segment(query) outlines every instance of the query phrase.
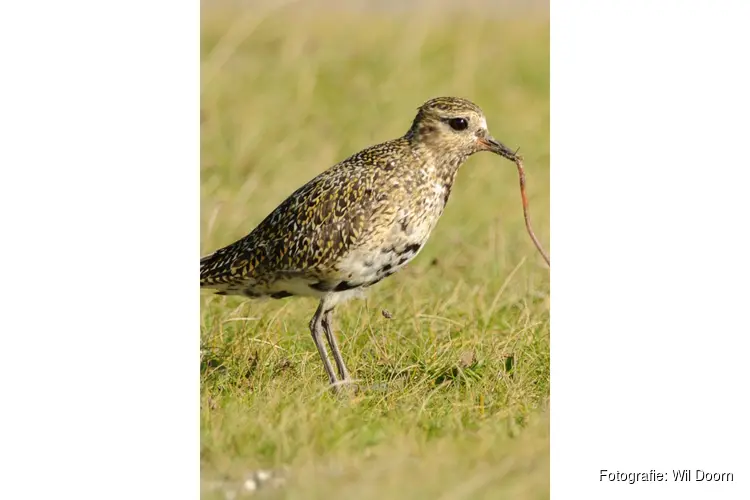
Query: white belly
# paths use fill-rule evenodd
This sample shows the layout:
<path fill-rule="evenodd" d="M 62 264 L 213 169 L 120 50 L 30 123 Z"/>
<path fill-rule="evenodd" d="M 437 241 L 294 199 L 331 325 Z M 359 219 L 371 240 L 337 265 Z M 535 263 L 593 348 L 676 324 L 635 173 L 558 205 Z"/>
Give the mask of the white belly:
<path fill-rule="evenodd" d="M 350 281 L 360 283 L 365 287 L 372 285 L 389 276 L 401 269 L 417 256 L 424 246 L 443 209 L 439 211 L 433 211 L 421 219 L 409 221 L 406 216 L 400 218 L 377 245 L 365 245 L 356 249 L 347 255 L 338 267 L 340 273 Z"/>

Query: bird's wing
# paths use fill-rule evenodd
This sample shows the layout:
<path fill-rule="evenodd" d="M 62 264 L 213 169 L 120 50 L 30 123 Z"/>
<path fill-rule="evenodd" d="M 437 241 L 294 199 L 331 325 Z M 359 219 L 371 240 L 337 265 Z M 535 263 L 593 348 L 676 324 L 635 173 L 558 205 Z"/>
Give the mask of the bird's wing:
<path fill-rule="evenodd" d="M 246 237 L 201 259 L 201 286 L 221 289 L 240 285 L 247 286 L 262 285 L 291 277 L 328 282 L 336 279 L 338 271 L 336 265 L 352 248 L 359 245 L 395 216 L 387 206 L 388 190 L 378 189 L 379 164 L 363 164 L 346 160 L 319 175 L 293 193 L 267 217 Z"/>

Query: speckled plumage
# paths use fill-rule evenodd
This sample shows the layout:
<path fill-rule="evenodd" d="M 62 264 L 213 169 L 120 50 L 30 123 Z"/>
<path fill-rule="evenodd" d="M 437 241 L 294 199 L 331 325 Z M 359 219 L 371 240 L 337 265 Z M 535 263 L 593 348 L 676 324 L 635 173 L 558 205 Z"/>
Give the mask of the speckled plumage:
<path fill-rule="evenodd" d="M 489 136 L 484 116 L 480 108 L 466 99 L 447 97 L 432 99 L 421 106 L 408 132 L 402 137 L 367 148 L 326 170 L 293 193 L 244 238 L 201 259 L 201 288 L 214 288 L 220 294 L 279 298 L 300 295 L 320 297 L 321 303 L 311 324 L 314 340 L 317 327 L 325 330 L 342 379 L 349 378 L 330 328 L 330 315 L 336 303 L 357 291 L 371 286 L 402 268 L 419 253 L 444 210 L 458 169 L 471 154 L 488 149 L 511 159 L 514 154 Z M 315 339 L 332 384 L 336 382 L 325 352 Z M 460 119 L 465 119 L 467 127 L 461 130 Z"/>

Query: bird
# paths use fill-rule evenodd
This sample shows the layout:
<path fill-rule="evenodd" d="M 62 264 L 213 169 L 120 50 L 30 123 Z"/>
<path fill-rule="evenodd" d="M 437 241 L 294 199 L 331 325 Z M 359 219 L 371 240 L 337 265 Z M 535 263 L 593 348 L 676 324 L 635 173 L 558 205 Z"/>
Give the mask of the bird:
<path fill-rule="evenodd" d="M 435 97 L 421 104 L 407 132 L 401 137 L 365 148 L 319 174 L 290 195 L 246 236 L 200 259 L 200 286 L 221 295 L 236 295 L 255 299 L 264 298 L 281 299 L 294 296 L 314 297 L 320 302 L 308 326 L 331 385 L 334 389 L 352 381 L 333 330 L 333 312 L 336 306 L 353 297 L 361 296 L 367 289 L 403 268 L 420 253 L 442 214 L 450 195 L 458 170 L 472 154 L 488 151 L 515 162 L 516 153 L 490 135 L 485 116 L 480 107 L 467 99 L 458 97 Z M 323 342 L 325 336 L 336 366 L 337 377 Z"/>

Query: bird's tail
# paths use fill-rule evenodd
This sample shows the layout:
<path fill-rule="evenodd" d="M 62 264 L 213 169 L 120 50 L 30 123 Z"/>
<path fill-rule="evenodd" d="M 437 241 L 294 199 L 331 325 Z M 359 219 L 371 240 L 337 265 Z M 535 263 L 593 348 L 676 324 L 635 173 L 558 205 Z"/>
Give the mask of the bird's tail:
<path fill-rule="evenodd" d="M 244 239 L 217 250 L 212 253 L 200 258 L 200 274 L 201 288 L 225 289 L 237 279 L 237 269 L 248 262 L 249 257 L 243 246 Z M 247 277 L 243 273 L 242 278 Z"/>
<path fill-rule="evenodd" d="M 201 269 L 203 270 L 204 266 L 211 262 L 213 258 L 216 254 L 216 251 L 212 253 L 200 258 Z"/>
<path fill-rule="evenodd" d="M 200 258 L 200 282 L 201 288 L 206 287 L 211 287 L 215 285 L 214 279 L 218 273 L 217 272 L 221 266 L 220 265 L 222 260 L 221 251 L 217 251 Z"/>

